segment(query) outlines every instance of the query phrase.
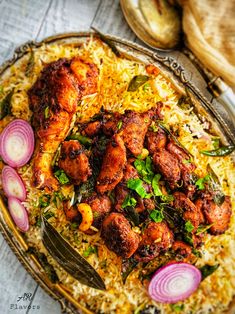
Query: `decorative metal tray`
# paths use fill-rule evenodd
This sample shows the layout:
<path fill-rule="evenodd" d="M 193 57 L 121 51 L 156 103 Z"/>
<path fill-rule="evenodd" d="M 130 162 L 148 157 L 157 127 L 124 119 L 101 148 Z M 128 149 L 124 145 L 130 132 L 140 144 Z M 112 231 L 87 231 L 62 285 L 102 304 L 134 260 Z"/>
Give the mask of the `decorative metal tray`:
<path fill-rule="evenodd" d="M 187 76 L 187 73 L 181 65 L 166 53 L 163 55 L 140 46 L 131 42 L 112 36 L 106 37 L 113 42 L 121 53 L 127 58 L 139 60 L 145 63 L 152 63 L 157 65 L 162 71 L 163 75 L 169 78 L 178 90 L 185 95 L 185 85 L 189 90 L 198 113 L 205 115 L 210 122 L 212 127 L 221 136 L 223 143 L 234 143 L 235 133 L 235 128 L 223 110 L 209 102 L 207 99 Z M 9 214 L 3 199 L 0 196 L 0 230 L 12 250 L 24 267 L 36 281 L 50 296 L 59 301 L 63 313 L 92 313 L 81 306 L 78 301 L 71 296 L 62 284 L 54 284 L 50 281 L 36 257 L 32 254 L 27 253 L 28 245 L 23 236 L 15 226 Z M 20 61 L 32 48 L 39 47 L 44 44 L 60 43 L 61 44 L 75 43 L 79 45 L 87 40 L 91 35 L 96 36 L 93 32 L 79 32 L 77 33 L 68 33 L 57 35 L 47 38 L 40 42 L 31 41 L 24 44 L 16 49 L 12 58 L 4 63 L 0 67 L 0 77 L 4 77 L 12 65 Z M 235 309 L 234 304 L 232 304 L 228 313 L 234 313 Z"/>

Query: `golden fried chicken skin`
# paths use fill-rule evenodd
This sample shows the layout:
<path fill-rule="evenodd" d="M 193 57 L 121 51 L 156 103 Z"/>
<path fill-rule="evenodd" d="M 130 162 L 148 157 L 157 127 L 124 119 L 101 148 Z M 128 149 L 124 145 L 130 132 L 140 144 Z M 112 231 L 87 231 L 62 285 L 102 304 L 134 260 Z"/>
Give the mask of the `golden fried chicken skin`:
<path fill-rule="evenodd" d="M 212 224 L 211 228 L 209 229 L 210 233 L 214 235 L 218 235 L 223 233 L 228 229 L 230 220 L 232 214 L 231 205 L 231 200 L 229 196 L 225 196 L 225 198 L 224 202 L 220 206 L 215 203 L 210 197 L 205 197 L 201 200 L 197 200 L 197 204 L 201 203 L 201 209 L 206 221 L 208 224 Z"/>
<path fill-rule="evenodd" d="M 69 131 L 75 114 L 77 109 L 78 100 L 83 96 L 94 92 L 97 88 L 98 68 L 93 64 L 84 61 L 76 58 L 71 60 L 65 59 L 60 59 L 47 65 L 43 70 L 40 76 L 32 87 L 28 92 L 31 110 L 33 111 L 33 119 L 32 123 L 36 131 L 37 142 L 34 157 L 33 170 L 34 168 L 33 185 L 41 189 L 45 188 L 49 191 L 58 189 L 58 182 L 53 175 L 51 165 L 54 155 L 60 144 L 65 138 Z"/>
<path fill-rule="evenodd" d="M 132 232 L 131 226 L 127 219 L 123 215 L 119 213 L 112 213 L 104 219 L 102 226 L 101 236 L 104 240 L 107 247 L 118 255 L 124 258 L 130 258 L 134 253 L 138 247 L 139 241 L 139 237 L 133 230 Z"/>
<path fill-rule="evenodd" d="M 69 140 L 71 141 L 66 141 L 62 143 L 59 163 L 59 167 L 64 170 L 64 171 L 73 181 L 73 183 L 78 185 L 83 182 L 86 182 L 88 178 L 92 173 L 92 171 L 90 167 L 88 158 L 84 152 L 82 147 L 80 143 L 78 141 L 74 140 Z"/>
<path fill-rule="evenodd" d="M 160 171 L 160 172 L 163 176 L 168 182 L 171 188 L 174 189 L 177 187 L 177 184 L 181 177 L 181 173 L 179 163 L 177 159 L 170 153 L 167 150 L 163 149 L 159 149 L 154 153 L 153 158 L 153 162 L 156 169 Z"/>
<path fill-rule="evenodd" d="M 140 262 L 147 262 L 153 259 L 161 253 L 169 249 L 171 246 L 173 242 L 173 234 L 172 232 L 167 225 L 166 222 L 160 222 L 158 223 L 154 222 L 150 222 L 144 231 L 141 242 L 140 243 L 135 255 L 135 259 L 139 261 Z"/>
<path fill-rule="evenodd" d="M 143 148 L 145 135 L 151 122 L 150 116 L 149 112 L 143 113 L 142 114 L 135 112 L 131 111 L 127 111 L 126 115 L 125 116 L 122 121 L 123 123 L 122 128 L 119 133 L 121 136 L 126 146 L 134 156 L 137 156 L 141 154 Z"/>
<path fill-rule="evenodd" d="M 126 163 L 126 151 L 124 143 L 121 137 L 117 134 L 112 137 L 111 141 L 107 145 L 102 164 L 101 170 L 97 179 L 96 188 L 98 192 L 102 194 L 108 191 L 113 190 L 118 183 L 122 180 L 123 176 L 123 171 L 125 167 Z"/>
<path fill-rule="evenodd" d="M 110 212 L 112 208 L 112 204 L 111 201 L 108 196 L 104 195 L 99 195 L 95 194 L 85 199 L 84 202 L 90 205 L 91 208 L 93 213 L 93 224 L 92 224 L 95 228 L 100 229 L 103 221 L 105 218 Z"/>

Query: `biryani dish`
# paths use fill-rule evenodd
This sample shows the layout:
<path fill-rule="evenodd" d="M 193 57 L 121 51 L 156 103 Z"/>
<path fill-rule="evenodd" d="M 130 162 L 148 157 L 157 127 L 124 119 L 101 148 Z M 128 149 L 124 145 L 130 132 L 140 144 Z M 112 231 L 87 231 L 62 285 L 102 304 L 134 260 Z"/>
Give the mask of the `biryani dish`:
<path fill-rule="evenodd" d="M 0 79 L 1 126 L 0 130 L 1 178 L 2 195 L 14 222 L 52 282 L 62 284 L 71 296 L 92 313 L 222 313 L 227 310 L 235 292 L 235 240 L 234 197 L 235 183 L 233 153 L 234 145 L 225 145 L 208 120 L 198 113 L 188 91 L 183 96 L 156 65 L 144 63 L 127 58 L 106 42 L 91 37 L 83 44 L 44 44 L 31 50 L 20 64 L 11 66 L 9 73 Z M 43 244 L 41 231 L 44 218 L 67 243 L 70 250 L 74 250 L 88 262 L 101 280 L 101 285 L 87 284 L 71 275 L 49 253 Z"/>

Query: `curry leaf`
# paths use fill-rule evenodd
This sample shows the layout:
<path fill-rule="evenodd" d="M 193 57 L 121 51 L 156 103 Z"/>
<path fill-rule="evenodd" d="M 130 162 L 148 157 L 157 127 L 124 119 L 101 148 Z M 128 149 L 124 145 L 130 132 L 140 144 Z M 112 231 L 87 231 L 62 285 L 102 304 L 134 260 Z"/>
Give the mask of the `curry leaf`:
<path fill-rule="evenodd" d="M 131 91 L 131 92 L 135 91 L 149 80 L 149 76 L 143 75 L 137 75 L 133 77 L 129 84 L 127 91 Z"/>
<path fill-rule="evenodd" d="M 13 90 L 9 92 L 0 102 L 0 120 L 4 119 L 3 118 L 11 113 L 11 99 L 13 94 Z"/>
<path fill-rule="evenodd" d="M 202 276 L 202 280 L 203 280 L 210 275 L 216 271 L 220 265 L 221 264 L 209 265 L 207 264 L 202 267 L 200 269 Z"/>
<path fill-rule="evenodd" d="M 65 172 L 61 169 L 57 170 L 55 173 L 54 171 L 54 176 L 57 178 L 61 185 L 68 184 L 70 181 Z"/>

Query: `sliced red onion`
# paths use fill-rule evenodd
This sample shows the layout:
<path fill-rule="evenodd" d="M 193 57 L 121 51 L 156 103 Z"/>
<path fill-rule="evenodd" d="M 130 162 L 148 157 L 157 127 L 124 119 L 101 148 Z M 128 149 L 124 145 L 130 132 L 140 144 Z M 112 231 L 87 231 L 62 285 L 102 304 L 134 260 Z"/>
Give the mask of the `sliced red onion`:
<path fill-rule="evenodd" d="M 17 198 L 13 197 L 9 197 L 8 200 L 8 208 L 12 218 L 15 223 L 20 230 L 20 231 L 24 232 L 28 231 L 29 227 L 29 221 L 27 212 L 25 208 L 22 204 Z"/>
<path fill-rule="evenodd" d="M 3 189 L 7 197 L 11 197 L 12 196 L 20 200 L 21 201 L 25 201 L 26 197 L 26 190 L 23 182 L 21 178 L 16 171 L 12 167 L 8 166 L 4 166 L 3 170 L 2 171 L 2 183 Z"/>
<path fill-rule="evenodd" d="M 192 293 L 196 291 L 201 281 L 201 273 L 199 269 L 192 265 L 187 263 L 173 263 L 160 268 L 154 275 L 151 280 L 149 286 L 148 291 L 151 298 L 158 302 L 165 303 L 175 303 L 179 301 L 182 301 L 189 297 Z"/>
<path fill-rule="evenodd" d="M 0 141 L 0 154 L 4 162 L 12 167 L 19 167 L 24 166 L 28 162 L 32 155 L 34 150 L 34 134 L 33 130 L 31 126 L 27 121 L 20 119 L 16 119 L 8 124 L 1 134 Z"/>

